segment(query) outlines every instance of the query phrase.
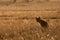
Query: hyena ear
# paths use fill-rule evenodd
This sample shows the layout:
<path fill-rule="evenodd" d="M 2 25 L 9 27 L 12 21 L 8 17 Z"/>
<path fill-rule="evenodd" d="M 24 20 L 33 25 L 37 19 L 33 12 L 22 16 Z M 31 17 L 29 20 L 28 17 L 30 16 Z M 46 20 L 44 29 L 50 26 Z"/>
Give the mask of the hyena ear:
<path fill-rule="evenodd" d="M 37 20 L 38 18 L 38 20 L 42 18 L 38 17 L 36 17 Z"/>
<path fill-rule="evenodd" d="M 39 16 L 35 17 L 39 19 Z"/>
<path fill-rule="evenodd" d="M 42 19 L 40 17 L 37 19 Z"/>

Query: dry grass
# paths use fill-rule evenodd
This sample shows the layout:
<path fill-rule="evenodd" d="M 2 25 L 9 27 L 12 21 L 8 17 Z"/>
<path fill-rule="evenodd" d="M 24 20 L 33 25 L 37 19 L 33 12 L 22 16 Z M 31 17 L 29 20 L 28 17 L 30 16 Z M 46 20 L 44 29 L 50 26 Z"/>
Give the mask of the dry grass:
<path fill-rule="evenodd" d="M 58 20 L 53 19 L 53 20 L 50 19 L 49 21 L 45 20 L 49 23 L 49 26 L 50 24 L 49 31 L 44 31 L 44 33 L 41 29 L 41 25 L 40 27 L 39 23 L 37 23 L 35 19 L 30 20 L 32 19 L 28 19 L 27 21 L 23 21 L 27 19 L 22 19 L 20 20 L 0 20 L 0 40 L 12 40 L 10 39 L 15 40 L 59 40 L 60 39 L 59 36 L 60 38 L 59 32 L 60 34 L 59 29 L 60 31 L 59 26 L 59 24 L 57 23 L 60 23 L 60 21 Z M 47 28 L 47 30 L 48 30 L 48 29 Z M 57 21 L 58 21 L 58 22 L 57 22 Z"/>

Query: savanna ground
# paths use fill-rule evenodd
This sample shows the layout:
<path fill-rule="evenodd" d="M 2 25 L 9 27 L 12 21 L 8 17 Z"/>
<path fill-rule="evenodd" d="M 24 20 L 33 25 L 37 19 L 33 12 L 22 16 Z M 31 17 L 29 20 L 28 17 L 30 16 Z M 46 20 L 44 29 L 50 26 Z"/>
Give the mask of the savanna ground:
<path fill-rule="evenodd" d="M 58 2 L 50 2 L 40 3 L 36 4 L 35 2 L 37 1 L 30 3 L 24 3 L 26 2 L 22 3 L 20 3 L 20 5 L 18 0 L 15 4 L 11 4 L 7 5 L 6 4 L 0 5 L 0 40 L 60 40 L 60 9 L 59 11 L 60 7 L 60 3 Z M 36 21 L 36 17 L 41 17 L 41 19 L 47 22 L 49 26 L 47 27 L 49 28 L 47 28 L 42 31 L 42 26 Z"/>

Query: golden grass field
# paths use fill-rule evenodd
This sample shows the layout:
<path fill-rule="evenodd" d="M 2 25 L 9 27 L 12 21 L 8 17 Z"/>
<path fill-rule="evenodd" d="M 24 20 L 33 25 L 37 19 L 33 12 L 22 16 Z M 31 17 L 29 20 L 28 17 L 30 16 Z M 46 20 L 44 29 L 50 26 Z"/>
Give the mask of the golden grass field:
<path fill-rule="evenodd" d="M 16 2 L 14 2 L 14 0 L 13 1 L 9 0 L 1 0 L 0 3 L 0 40 L 60 40 L 60 1 L 58 0 L 49 0 L 51 1 L 45 0 L 41 0 L 41 2 L 38 0 L 36 2 L 36 0 L 32 2 L 32 0 L 30 0 L 27 2 L 26 3 L 27 0 L 26 1 L 24 0 L 16 0 Z M 40 25 L 42 24 L 40 24 L 36 21 L 36 17 L 41 17 L 41 19 L 47 22 L 49 26 L 47 27 L 49 28 L 44 28 Z"/>

